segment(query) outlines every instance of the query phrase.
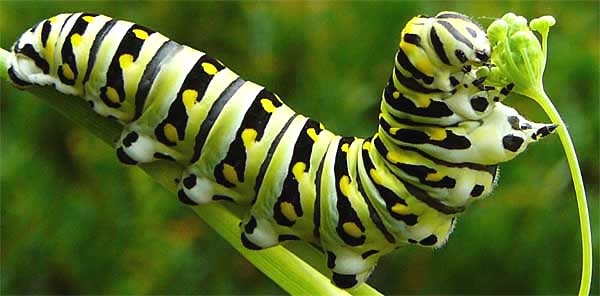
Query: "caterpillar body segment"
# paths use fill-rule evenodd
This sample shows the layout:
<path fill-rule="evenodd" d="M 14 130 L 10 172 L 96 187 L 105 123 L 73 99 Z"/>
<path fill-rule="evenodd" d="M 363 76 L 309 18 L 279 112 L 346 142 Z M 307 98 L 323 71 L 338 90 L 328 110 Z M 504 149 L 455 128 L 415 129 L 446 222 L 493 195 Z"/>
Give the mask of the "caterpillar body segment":
<path fill-rule="evenodd" d="M 178 162 L 184 166 L 178 186 L 177 198 L 183 203 L 194 206 L 212 202 L 238 203 L 248 208 L 240 227 L 240 239 L 247 248 L 256 250 L 270 247 L 289 240 L 303 240 L 321 245 L 335 285 L 350 289 L 366 280 L 382 256 L 403 245 L 411 244 L 439 248 L 447 239 L 458 217 L 471 202 L 489 194 L 496 181 L 498 165 L 523 152 L 529 144 L 553 132 L 556 126 L 530 122 L 513 109 L 501 103 L 511 90 L 512 84 L 499 88 L 484 84 L 490 53 L 489 42 L 480 26 L 468 17 L 452 12 L 442 12 L 434 17 L 416 16 L 404 28 L 392 72 L 383 91 L 378 131 L 367 139 L 337 136 L 318 122 L 298 114 L 285 105 L 277 95 L 257 84 L 243 79 L 216 59 L 137 24 L 88 13 L 62 14 L 43 21 L 24 33 L 14 45 L 9 60 L 9 76 L 16 86 L 52 85 L 61 92 L 83 97 L 97 113 L 118 120 L 124 127 L 116 146 L 117 159 L 126 164 L 146 163 L 161 159 Z"/>

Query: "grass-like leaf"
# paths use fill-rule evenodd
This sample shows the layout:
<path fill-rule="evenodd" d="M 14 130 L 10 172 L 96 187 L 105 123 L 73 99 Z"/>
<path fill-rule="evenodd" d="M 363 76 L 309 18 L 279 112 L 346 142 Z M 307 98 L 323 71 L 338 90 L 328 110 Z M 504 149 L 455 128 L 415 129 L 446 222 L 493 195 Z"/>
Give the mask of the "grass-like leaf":
<path fill-rule="evenodd" d="M 303 242 L 291 242 L 284 247 L 278 246 L 264 250 L 256 251 L 249 250 L 243 247 L 240 241 L 240 231 L 238 226 L 242 209 L 232 208 L 227 208 L 220 204 L 212 204 L 192 207 L 196 214 L 201 218 L 256 267 L 287 292 L 293 295 L 346 295 L 350 294 L 359 295 L 382 295 L 377 291 L 365 283 L 354 289 L 347 291 L 335 287 L 324 274 L 328 274 L 322 254 L 314 247 Z M 114 121 L 97 115 L 84 100 L 59 93 L 50 87 L 34 87 L 27 90 L 47 103 L 66 117 L 85 128 L 111 146 L 114 139 L 118 138 L 122 127 Z M 176 184 L 173 180 L 180 176 L 182 167 L 175 163 L 164 161 L 158 161 L 153 163 L 139 165 L 147 174 L 175 195 Z M 9 54 L 6 50 L 0 48 L 0 79 L 8 80 L 6 60 Z"/>

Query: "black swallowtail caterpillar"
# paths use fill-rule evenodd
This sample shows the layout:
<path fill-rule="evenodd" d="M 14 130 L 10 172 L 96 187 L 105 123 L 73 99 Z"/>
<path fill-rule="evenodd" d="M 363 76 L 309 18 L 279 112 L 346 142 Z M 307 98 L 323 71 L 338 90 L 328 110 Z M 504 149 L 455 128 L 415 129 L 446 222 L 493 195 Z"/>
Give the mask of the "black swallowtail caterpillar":
<path fill-rule="evenodd" d="M 244 80 L 217 60 L 199 51 L 177 43 L 154 31 L 139 25 L 101 15 L 85 13 L 63 14 L 42 21 L 24 33 L 14 45 L 9 60 L 9 76 L 16 86 L 53 85 L 60 92 L 81 96 L 99 114 L 118 120 L 124 127 L 116 148 L 118 159 L 126 164 L 146 163 L 159 159 L 175 161 L 185 166 L 178 185 L 178 199 L 189 206 L 215 201 L 245 204 L 248 210 L 240 226 L 243 245 L 251 249 L 267 248 L 288 240 L 303 240 L 319 245 L 326 254 L 333 281 L 339 287 L 350 288 L 366 280 L 381 256 L 407 243 L 439 248 L 452 230 L 457 216 L 473 201 L 488 195 L 496 182 L 498 163 L 510 160 L 525 150 L 528 144 L 553 132 L 556 126 L 530 122 L 500 101 L 511 92 L 512 84 L 501 87 L 486 85 L 485 70 L 489 70 L 490 45 L 481 26 L 466 16 L 452 12 L 442 12 L 434 17 L 418 16 L 411 19 L 403 30 L 392 73 L 383 91 L 378 131 L 368 139 L 337 136 L 317 122 L 296 113 L 285 105 L 276 94 L 254 83 Z"/>

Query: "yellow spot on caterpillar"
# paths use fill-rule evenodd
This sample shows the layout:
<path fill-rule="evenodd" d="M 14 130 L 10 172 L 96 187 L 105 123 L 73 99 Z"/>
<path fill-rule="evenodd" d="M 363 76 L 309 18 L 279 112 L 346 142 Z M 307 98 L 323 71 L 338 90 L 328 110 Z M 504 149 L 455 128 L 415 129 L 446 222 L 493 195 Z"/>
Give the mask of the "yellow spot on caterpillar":
<path fill-rule="evenodd" d="M 398 214 L 403 215 L 409 214 L 409 210 L 408 206 L 398 203 L 395 204 L 395 205 L 391 207 L 391 209 L 394 213 Z"/>
<path fill-rule="evenodd" d="M 147 32 L 143 30 L 139 29 L 134 29 L 132 31 L 136 37 L 137 38 L 142 40 L 146 40 L 149 36 Z"/>
<path fill-rule="evenodd" d="M 357 223 L 351 222 L 347 222 L 342 225 L 344 232 L 353 237 L 358 238 L 362 235 L 362 232 L 356 224 Z"/>
<path fill-rule="evenodd" d="M 429 136 L 431 140 L 437 141 L 441 141 L 445 139 L 446 139 L 447 135 L 446 130 L 442 129 L 434 129 L 430 131 Z"/>
<path fill-rule="evenodd" d="M 71 36 L 70 40 L 73 47 L 78 47 L 81 42 L 82 38 L 83 37 L 79 34 L 76 33 Z"/>
<path fill-rule="evenodd" d="M 223 169 L 223 174 L 226 180 L 230 183 L 235 184 L 239 182 L 238 179 L 237 174 L 233 166 L 232 166 L 228 164 L 224 164 Z"/>
<path fill-rule="evenodd" d="M 365 141 L 362 146 L 362 149 L 367 150 L 369 150 L 371 146 L 371 142 L 367 141 Z"/>
<path fill-rule="evenodd" d="M 121 69 L 125 69 L 129 67 L 133 62 L 134 57 L 130 54 L 122 54 L 119 58 L 119 64 L 121 68 Z"/>
<path fill-rule="evenodd" d="M 306 132 L 309 137 L 315 142 L 318 140 L 318 136 L 315 129 L 313 128 L 308 128 Z"/>
<path fill-rule="evenodd" d="M 119 95 L 116 90 L 112 87 L 108 86 L 107 88 L 106 86 L 106 96 L 110 102 L 115 103 L 115 104 L 120 103 L 120 99 Z"/>
<path fill-rule="evenodd" d="M 426 176 L 426 180 L 428 181 L 437 182 L 435 181 L 440 181 L 444 176 L 445 175 L 440 172 L 435 172 L 437 173 L 431 173 Z"/>
<path fill-rule="evenodd" d="M 205 72 L 210 75 L 213 75 L 217 73 L 218 71 L 216 67 L 212 64 L 207 62 L 205 62 L 200 65 L 203 67 L 204 72 Z"/>
<path fill-rule="evenodd" d="M 166 123 L 164 127 L 164 133 L 168 141 L 175 143 L 177 142 L 178 137 L 178 133 L 176 128 L 173 124 L 169 123 Z"/>
<path fill-rule="evenodd" d="M 186 89 L 182 94 L 182 100 L 186 109 L 186 110 L 190 110 L 194 105 L 198 96 L 198 92 L 196 90 L 190 89 Z"/>
<path fill-rule="evenodd" d="M 297 219 L 297 215 L 292 203 L 288 202 L 281 202 L 280 207 L 281 212 L 287 219 L 291 221 L 295 221 Z"/>
<path fill-rule="evenodd" d="M 413 44 L 402 41 L 400 44 L 400 46 L 405 52 L 408 57 L 415 67 L 422 72 L 427 75 L 433 75 L 433 65 L 430 61 L 429 58 L 423 49 Z"/>
<path fill-rule="evenodd" d="M 420 108 L 426 108 L 430 105 L 431 101 L 431 99 L 423 95 L 418 95 L 420 96 L 416 96 L 413 100 L 416 106 Z"/>
<path fill-rule="evenodd" d="M 401 130 L 399 129 L 401 128 L 390 128 L 389 132 L 391 133 L 389 134 L 396 135 L 397 131 Z"/>
<path fill-rule="evenodd" d="M 319 123 L 320 128 L 321 130 L 325 129 L 324 125 L 321 123 Z"/>
<path fill-rule="evenodd" d="M 82 18 L 85 22 L 90 23 L 94 20 L 94 17 L 92 16 L 85 16 Z"/>
<path fill-rule="evenodd" d="M 376 184 L 381 185 L 382 183 L 381 177 L 373 167 L 370 171 L 370 173 L 371 177 Z"/>
<path fill-rule="evenodd" d="M 261 104 L 263 108 L 266 112 L 270 113 L 274 112 L 276 108 L 273 104 L 271 100 L 264 98 L 260 100 Z"/>
<path fill-rule="evenodd" d="M 388 153 L 386 156 L 387 159 L 391 162 L 395 164 L 400 163 L 410 163 L 410 157 L 402 153 L 392 152 L 388 152 Z"/>
<path fill-rule="evenodd" d="M 50 18 L 49 19 L 50 23 L 52 24 L 56 23 L 57 19 L 57 17 L 55 16 Z"/>
<path fill-rule="evenodd" d="M 414 60 L 415 66 L 415 67 L 425 74 L 429 75 L 433 74 L 433 66 L 429 59 L 424 56 L 422 56 Z"/>
<path fill-rule="evenodd" d="M 304 174 L 306 168 L 306 164 L 303 162 L 296 162 L 292 168 L 292 171 L 293 175 L 299 183 L 301 181 Z"/>
<path fill-rule="evenodd" d="M 400 95 L 401 94 L 397 91 L 394 91 L 393 94 L 392 93 L 394 99 L 398 99 Z"/>
<path fill-rule="evenodd" d="M 341 147 L 341 150 L 346 153 L 348 153 L 349 149 L 349 145 L 348 143 L 344 143 Z"/>
<path fill-rule="evenodd" d="M 241 135 L 245 148 L 248 149 L 252 146 L 251 145 L 255 143 L 255 140 L 257 136 L 257 131 L 253 129 L 247 128 L 246 130 L 245 128 Z"/>
<path fill-rule="evenodd" d="M 340 190 L 344 196 L 349 197 L 350 197 L 350 181 L 348 176 L 345 175 L 341 177 L 339 183 Z"/>
<path fill-rule="evenodd" d="M 69 80 L 73 80 L 75 79 L 75 75 L 73 71 L 71 69 L 69 65 L 65 63 L 65 64 L 62 65 L 62 72 L 64 76 L 65 77 Z"/>

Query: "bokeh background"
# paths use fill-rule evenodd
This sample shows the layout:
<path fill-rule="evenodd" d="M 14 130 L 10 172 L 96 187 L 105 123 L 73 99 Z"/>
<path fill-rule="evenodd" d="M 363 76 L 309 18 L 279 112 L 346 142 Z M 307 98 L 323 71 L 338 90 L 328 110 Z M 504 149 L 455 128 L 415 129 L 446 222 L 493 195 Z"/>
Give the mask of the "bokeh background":
<path fill-rule="evenodd" d="M 23 30 L 43 19 L 62 12 L 90 11 L 141 23 L 185 44 L 208 52 L 246 78 L 275 90 L 290 105 L 302 113 L 323 121 L 328 128 L 345 135 L 367 136 L 375 131 L 381 91 L 390 72 L 401 29 L 411 16 L 453 10 L 473 16 L 485 26 L 508 11 L 531 18 L 546 14 L 554 15 L 559 22 L 550 33 L 550 55 L 545 78 L 546 88 L 570 128 L 578 152 L 589 200 L 594 232 L 595 263 L 598 267 L 599 157 L 599 8 L 597 2 L 554 1 L 462 2 L 270 2 L 45 2 L 0 0 L 0 47 L 7 49 Z M 1 294 L 63 294 L 67 293 L 120 294 L 276 294 L 284 293 L 209 228 L 196 215 L 138 169 L 119 164 L 111 148 L 27 93 L 16 91 L 3 81 L 0 89 L 1 147 L 1 290 Z M 472 206 L 461 218 L 447 245 L 437 251 L 410 246 L 385 257 L 368 282 L 385 294 L 574 294 L 578 289 L 580 267 L 580 241 L 575 196 L 558 137 L 554 136 L 530 147 L 525 154 L 502 166 L 500 183 L 493 196 Z M 534 120 L 547 121 L 541 109 L 529 100 L 515 95 L 506 101 Z M 598 294 L 598 268 L 592 293 Z"/>

